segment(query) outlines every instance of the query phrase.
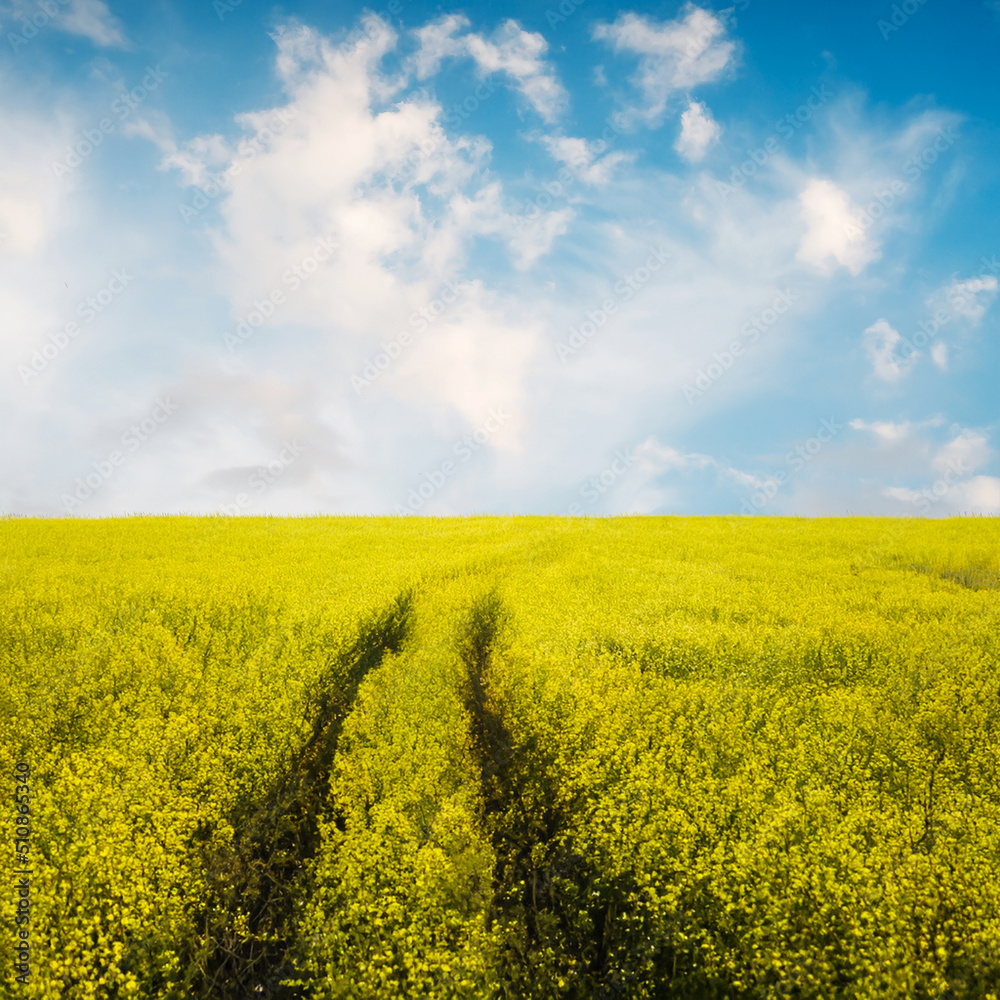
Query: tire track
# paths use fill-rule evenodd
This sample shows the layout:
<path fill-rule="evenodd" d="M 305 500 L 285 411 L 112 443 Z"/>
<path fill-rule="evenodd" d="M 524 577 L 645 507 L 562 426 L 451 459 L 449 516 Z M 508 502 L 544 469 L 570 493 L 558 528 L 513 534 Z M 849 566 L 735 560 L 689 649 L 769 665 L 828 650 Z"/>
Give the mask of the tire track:
<path fill-rule="evenodd" d="M 564 805 L 551 748 L 543 745 L 536 733 L 519 745 L 514 741 L 494 677 L 495 655 L 512 620 L 499 595 L 494 590 L 473 601 L 462 624 L 457 646 L 465 668 L 464 700 L 469 719 L 473 753 L 480 780 L 483 805 L 483 821 L 495 852 L 493 899 L 488 916 L 491 926 L 500 930 L 504 944 L 498 962 L 502 997 L 565 996 L 563 986 L 576 976 L 575 944 L 588 929 L 581 926 L 581 877 L 585 877 L 585 864 L 572 850 L 572 811 Z"/>
<path fill-rule="evenodd" d="M 292 756 L 288 768 L 258 800 L 238 806 L 230 819 L 236 834 L 222 849 L 207 846 L 212 830 L 201 830 L 203 861 L 210 892 L 199 916 L 199 942 L 192 943 L 183 957 L 188 968 L 184 996 L 218 1000 L 244 1000 L 251 996 L 267 1000 L 289 1000 L 300 995 L 294 987 L 281 986 L 282 980 L 292 978 L 296 971 L 290 952 L 294 943 L 292 923 L 297 900 L 303 891 L 303 870 L 320 846 L 319 823 L 325 812 L 332 768 L 343 724 L 351 711 L 364 677 L 381 664 L 387 654 L 399 652 L 413 630 L 413 593 L 405 590 L 394 601 L 362 622 L 353 644 L 333 658 L 308 696 L 313 721 L 308 737 Z"/>

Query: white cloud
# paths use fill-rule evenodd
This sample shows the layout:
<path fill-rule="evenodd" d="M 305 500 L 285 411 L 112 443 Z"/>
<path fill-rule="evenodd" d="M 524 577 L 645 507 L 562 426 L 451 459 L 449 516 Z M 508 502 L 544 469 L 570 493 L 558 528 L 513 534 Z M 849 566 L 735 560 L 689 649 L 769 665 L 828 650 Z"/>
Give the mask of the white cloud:
<path fill-rule="evenodd" d="M 539 259 L 550 252 L 556 238 L 567 233 L 575 214 L 572 209 L 565 208 L 538 214 L 538 218 L 522 223 L 519 229 L 516 224 L 509 238 L 509 246 L 515 257 L 515 265 L 522 270 L 527 269 Z"/>
<path fill-rule="evenodd" d="M 553 120 L 562 109 L 567 99 L 566 92 L 542 60 L 548 46 L 542 35 L 525 31 L 512 20 L 507 20 L 494 34 L 491 42 L 478 35 L 470 35 L 468 39 L 469 52 L 485 73 L 502 72 L 516 79 L 519 88 L 536 110 L 547 120 Z"/>
<path fill-rule="evenodd" d="M 62 29 L 88 38 L 97 45 L 103 47 L 123 47 L 127 45 L 127 41 L 122 24 L 110 11 L 102 0 L 73 0 L 56 22 Z"/>
<path fill-rule="evenodd" d="M 831 181 L 814 177 L 800 194 L 801 216 L 807 228 L 799 247 L 798 258 L 828 274 L 838 266 L 845 266 L 852 275 L 858 275 L 866 265 L 880 257 L 879 247 L 857 226 L 858 207 L 852 203 L 848 194 Z"/>
<path fill-rule="evenodd" d="M 879 448 L 871 455 L 873 478 L 884 480 L 908 480 L 915 485 L 882 485 L 877 492 L 880 497 L 905 505 L 905 512 L 913 515 L 936 516 L 963 513 L 999 513 L 1000 509 L 996 478 L 977 473 L 994 459 L 995 453 L 984 430 L 951 425 L 943 441 L 937 431 L 946 422 L 939 416 L 917 422 L 865 421 L 858 418 L 849 422 L 852 429 L 870 432 L 875 438 Z M 849 451 L 845 457 L 859 467 L 861 456 Z M 887 512 L 899 513 L 899 506 L 890 506 Z"/>
<path fill-rule="evenodd" d="M 309 74 L 321 68 L 327 60 L 337 58 L 344 59 L 351 58 L 355 61 L 370 65 L 395 44 L 396 36 L 385 24 L 373 16 L 366 16 L 360 20 L 366 32 L 347 53 L 342 51 L 338 53 L 325 43 L 319 32 L 294 20 L 278 26 L 271 35 L 277 46 L 275 66 L 280 78 L 289 86 L 303 82 Z"/>
<path fill-rule="evenodd" d="M 795 473 L 772 500 L 775 512 L 899 511 L 899 501 L 882 488 L 920 490 L 944 475 L 933 468 L 935 455 L 975 458 L 983 453 L 961 428 L 931 432 L 929 422 L 903 421 L 898 413 L 854 427 L 797 472 L 787 462 L 795 433 L 810 434 L 815 407 L 845 407 L 863 387 L 838 385 L 826 359 L 843 357 L 844 311 L 830 308 L 831 283 L 808 273 L 797 257 L 803 229 L 796 195 L 809 185 L 815 161 L 833 164 L 833 179 L 852 193 L 868 190 L 877 169 L 896 169 L 905 160 L 864 143 L 881 132 L 857 111 L 841 131 L 817 119 L 811 160 L 800 159 L 791 147 L 770 160 L 768 183 L 748 182 L 738 197 L 721 198 L 710 177 L 677 176 L 652 162 L 631 170 L 626 135 L 611 155 L 598 144 L 563 134 L 541 139 L 558 164 L 572 164 L 581 182 L 528 220 L 511 214 L 536 178 L 518 166 L 502 176 L 480 131 L 496 124 L 492 114 L 444 128 L 448 116 L 412 74 L 439 68 L 444 58 L 472 58 L 461 18 L 425 41 L 423 64 L 396 61 L 396 36 L 381 29 L 349 48 L 294 24 L 275 32 L 277 74 L 286 91 L 275 108 L 238 116 L 224 135 L 190 136 L 150 111 L 118 134 L 143 135 L 159 147 L 168 177 L 145 171 L 138 157 L 129 184 L 148 187 L 153 227 L 121 211 L 104 170 L 113 150 L 102 151 L 60 186 L 34 187 L 37 163 L 57 134 L 63 143 L 99 118 L 109 99 L 97 78 L 84 119 L 67 125 L 67 136 L 54 129 L 78 95 L 32 117 L 51 131 L 24 145 L 23 156 L 1 149 L 8 203 L 38 223 L 10 223 L 19 253 L 7 260 L 0 291 L 8 307 L 0 340 L 16 348 L 9 360 L 10 394 L 0 394 L 0 426 L 16 428 L 0 509 L 59 513 L 59 492 L 107 455 L 121 431 L 148 411 L 154 392 L 169 391 L 182 403 L 181 413 L 88 504 L 84 512 L 206 510 L 231 501 L 251 471 L 296 434 L 307 449 L 252 509 L 278 512 L 388 511 L 447 458 L 493 406 L 511 416 L 423 511 L 565 510 L 585 477 L 599 476 L 617 449 L 645 441 L 627 473 L 588 511 L 729 509 L 747 491 L 769 488 L 774 471 Z M 138 276 L 128 295 L 86 328 L 30 387 L 17 383 L 15 366 L 75 316 L 78 305 L 123 264 Z M 340 248 L 230 356 L 222 339 L 313 248 L 318 234 L 333 233 Z M 402 351 L 390 343 L 449 281 L 460 282 L 464 292 Z M 747 347 L 702 396 L 691 403 L 682 390 L 738 338 Z M 792 307 L 749 343 L 749 322 L 766 312 L 778 290 L 793 289 Z M 816 391 L 796 414 L 775 401 L 797 377 L 815 378 Z M 979 503 L 990 488 L 987 466 L 954 484 L 952 496 Z M 369 360 L 395 353 L 375 382 L 356 395 L 349 380 Z M 718 436 L 711 429 L 743 419 L 761 436 L 751 446 Z M 801 421 L 787 442 L 768 437 L 775 413 Z M 587 339 L 569 361 L 561 362 L 554 351 L 573 331 Z M 30 116 L 7 116 L 9 135 L 30 136 Z M 204 207 L 189 224 L 177 220 L 177 201 Z M 253 147 L 252 137 L 286 112 L 287 122 Z M 672 256 L 655 271 L 645 267 L 656 247 Z M 795 366 L 806 341 L 813 359 L 805 372 Z M 844 489 L 838 494 L 823 475 L 838 468 Z M 4 88 L 0 101 L 13 109 L 20 95 Z M 227 183 L 214 188 L 213 176 L 239 167 Z M 505 47 L 502 32 L 484 37 L 499 52 Z M 676 111 L 693 105 L 687 93 L 677 94 Z M 526 138 L 504 127 L 505 142 Z"/>
<path fill-rule="evenodd" d="M 58 123 L 42 122 L 33 116 L 0 109 L 0 130 L 5 137 L 0 147 L 0 256 L 24 256 L 34 254 L 42 248 L 57 221 L 57 209 L 68 186 L 53 174 L 52 162 L 65 152 L 60 145 L 70 138 L 70 131 Z"/>
<path fill-rule="evenodd" d="M 980 469 L 992 459 L 994 452 L 983 430 L 951 426 L 952 437 L 943 443 L 937 445 L 925 434 L 920 433 L 926 429 L 943 427 L 945 421 L 939 416 L 918 422 L 868 421 L 853 418 L 848 425 L 853 429 L 871 433 L 883 449 L 895 449 L 895 453 L 914 461 L 924 461 L 933 472 L 942 473 L 950 469 L 968 475 Z"/>
<path fill-rule="evenodd" d="M 686 453 L 669 446 L 661 445 L 656 439 L 651 437 L 644 441 L 636 450 L 636 454 L 646 471 L 655 472 L 665 472 L 676 471 L 683 472 L 698 471 L 717 467 L 718 463 L 712 456 L 700 453 Z"/>
<path fill-rule="evenodd" d="M 542 34 L 525 31 L 512 19 L 508 19 L 488 38 L 476 33 L 459 34 L 469 26 L 469 20 L 461 15 L 448 15 L 414 32 L 419 42 L 419 48 L 412 61 L 418 78 L 424 79 L 436 73 L 443 59 L 466 55 L 474 59 L 481 72 L 486 75 L 500 73 L 512 79 L 516 87 L 545 121 L 553 121 L 567 104 L 567 93 L 544 60 L 549 45 Z"/>
<path fill-rule="evenodd" d="M 993 450 L 989 445 L 987 438 L 982 432 L 970 429 L 962 429 L 953 439 L 937 450 L 931 462 L 931 466 L 935 471 L 943 473 L 952 468 L 966 475 L 976 471 L 989 462 L 993 455 Z"/>
<path fill-rule="evenodd" d="M 899 333 L 884 319 L 879 319 L 864 331 L 866 348 L 873 366 L 874 375 L 883 381 L 896 382 L 908 372 L 919 353 L 913 352 L 904 360 L 898 352 L 898 348 L 902 339 Z"/>
<path fill-rule="evenodd" d="M 975 476 L 965 480 L 951 482 L 943 476 L 928 486 L 918 489 L 903 487 L 887 487 L 882 491 L 884 496 L 901 502 L 920 513 L 944 516 L 951 514 L 972 514 L 993 515 L 1000 514 L 1000 478 L 989 476 Z"/>
<path fill-rule="evenodd" d="M 697 162 L 704 158 L 709 146 L 718 140 L 721 133 L 721 128 L 702 103 L 691 101 L 688 108 L 681 115 L 681 131 L 674 147 L 680 155 L 692 162 Z"/>
<path fill-rule="evenodd" d="M 388 336 L 412 328 L 409 318 L 434 299 L 444 282 L 456 279 L 473 240 L 484 237 L 502 240 L 518 265 L 525 266 L 546 252 L 572 216 L 565 211 L 541 213 L 532 225 L 518 230 L 518 219 L 505 208 L 502 186 L 482 172 L 491 148 L 482 140 L 448 138 L 441 125 L 442 108 L 425 97 L 411 96 L 380 109 L 378 99 L 391 86 L 379 69 L 379 56 L 396 46 L 396 35 L 384 27 L 345 53 L 313 33 L 294 30 L 276 32 L 277 64 L 291 99 L 279 111 L 289 123 L 248 159 L 237 144 L 214 136 L 201 136 L 165 156 L 164 165 L 178 168 L 187 183 L 204 184 L 211 174 L 239 167 L 217 202 L 224 222 L 215 239 L 237 318 L 272 288 L 282 288 L 282 273 L 309 254 L 319 234 L 334 233 L 340 246 L 335 264 L 326 265 L 322 279 L 305 284 L 282 308 L 280 323 L 300 323 L 320 333 L 329 345 L 358 369 Z M 472 282 L 459 301 L 418 340 L 372 390 L 444 412 L 450 407 L 473 427 L 491 406 L 503 404 L 522 415 L 523 372 L 536 347 L 537 323 L 498 300 L 480 283 Z M 266 126 L 274 111 L 239 117 L 249 134 Z M 521 416 L 510 420 L 495 443 L 514 446 Z M 505 49 L 510 73 L 525 69 Z M 508 26 L 506 37 L 519 45 Z"/>
<path fill-rule="evenodd" d="M 130 124 L 133 133 L 153 141 L 165 154 L 161 162 L 161 169 L 177 169 L 182 173 L 184 184 L 205 188 L 214 183 L 213 178 L 232 162 L 234 152 L 230 145 L 220 135 L 199 136 L 189 141 L 183 148 L 179 148 L 170 136 L 151 122 L 149 118 L 142 118 Z"/>
<path fill-rule="evenodd" d="M 974 326 L 979 323 L 994 301 L 998 290 L 998 279 L 992 275 L 961 280 L 956 279 L 940 291 L 939 296 L 932 298 L 931 304 L 942 296 L 953 313 L 968 319 Z"/>
<path fill-rule="evenodd" d="M 553 159 L 566 164 L 580 181 L 598 187 L 605 186 L 611 181 L 616 167 L 633 161 L 632 155 L 621 151 L 602 154 L 605 144 L 602 139 L 594 143 L 581 138 L 562 136 L 544 136 L 543 141 Z"/>
<path fill-rule="evenodd" d="M 776 512 L 797 512 L 813 514 L 835 514 L 850 511 L 862 514 L 943 517 L 966 513 L 1000 513 L 997 479 L 979 471 L 996 458 L 985 430 L 949 424 L 939 415 L 916 421 L 850 419 L 849 427 L 863 435 L 846 434 L 827 447 L 814 464 L 795 477 L 792 496 L 785 497 Z"/>
<path fill-rule="evenodd" d="M 650 437 L 637 447 L 635 453 L 639 467 L 650 479 L 669 473 L 678 473 L 689 476 L 695 473 L 713 472 L 716 483 L 733 484 L 742 491 L 759 489 L 767 480 L 756 474 L 740 469 L 726 461 L 704 453 L 682 451 L 669 446 L 661 445 L 654 437 Z"/>
<path fill-rule="evenodd" d="M 597 25 L 593 37 L 612 43 L 616 52 L 626 52 L 639 56 L 639 68 L 636 81 L 645 99 L 645 106 L 629 113 L 651 125 L 659 124 L 672 94 L 719 78 L 735 58 L 735 42 L 725 39 L 726 28 L 722 21 L 708 11 L 688 4 L 679 19 L 663 22 L 630 12 L 620 14 L 612 24 Z"/>
<path fill-rule="evenodd" d="M 466 50 L 464 39 L 456 37 L 460 32 L 469 27 L 469 19 L 463 15 L 452 14 L 417 29 L 413 32 L 419 43 L 418 51 L 413 58 L 415 71 L 418 79 L 426 79 L 436 74 L 439 70 L 443 60 L 465 54 Z"/>
<path fill-rule="evenodd" d="M 56 278 L 60 249 L 64 231 L 74 215 L 75 176 L 55 177 L 51 162 L 64 155 L 65 145 L 73 135 L 71 123 L 65 116 L 42 113 L 27 107 L 13 109 L 0 105 L 0 133 L 5 137 L 0 147 L 0 300 L 3 304 L 3 322 L 0 326 L 0 377 L 11 375 L 20 386 L 15 367 L 25 362 L 43 343 L 43 333 L 66 323 L 61 311 L 66 307 L 57 291 L 65 288 L 66 277 Z M 0 425 L 11 428 L 18 422 L 0 407 Z M 5 386 L 0 399 L 9 394 Z"/>
<path fill-rule="evenodd" d="M 936 291 L 925 300 L 930 314 L 928 321 L 920 325 L 925 334 L 929 332 L 938 338 L 932 345 L 930 355 L 935 366 L 942 372 L 948 372 L 953 350 L 961 354 L 964 342 L 967 347 L 975 329 L 979 326 L 996 299 L 998 288 L 997 278 L 993 274 L 965 279 L 956 278 Z M 951 343 L 943 339 L 949 331 Z"/>
<path fill-rule="evenodd" d="M 882 441 L 891 443 L 901 441 L 909 435 L 913 425 L 908 421 L 898 423 L 890 421 L 874 421 L 868 422 L 861 419 L 853 419 L 848 423 L 852 429 L 869 431 Z"/>
<path fill-rule="evenodd" d="M 951 503 L 952 507 L 963 512 L 982 514 L 1000 514 L 1000 477 L 980 475 L 958 483 L 954 488 Z"/>

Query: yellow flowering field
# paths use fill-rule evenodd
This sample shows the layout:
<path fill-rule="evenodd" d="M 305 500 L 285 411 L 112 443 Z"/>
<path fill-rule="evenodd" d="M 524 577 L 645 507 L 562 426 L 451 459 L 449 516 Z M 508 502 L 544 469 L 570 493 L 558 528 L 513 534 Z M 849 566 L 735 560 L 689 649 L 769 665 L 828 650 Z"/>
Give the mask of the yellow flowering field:
<path fill-rule="evenodd" d="M 0 926 L 0 996 L 33 998 L 299 998 L 303 1000 L 743 998 L 995 998 L 1000 992 L 1000 523 L 995 519 L 618 518 L 139 518 L 0 521 L 0 771 L 4 776 L 5 891 Z"/>

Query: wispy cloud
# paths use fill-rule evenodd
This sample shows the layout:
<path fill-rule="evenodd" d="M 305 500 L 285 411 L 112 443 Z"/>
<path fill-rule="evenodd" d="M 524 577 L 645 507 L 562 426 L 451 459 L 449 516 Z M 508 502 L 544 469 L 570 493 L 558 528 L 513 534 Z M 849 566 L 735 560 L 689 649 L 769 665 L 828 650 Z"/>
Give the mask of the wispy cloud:
<path fill-rule="evenodd" d="M 102 47 L 123 47 L 128 45 L 124 27 L 118 18 L 113 15 L 104 0 L 72 0 L 58 23 L 66 31 L 80 35 L 89 39 L 95 44 Z"/>

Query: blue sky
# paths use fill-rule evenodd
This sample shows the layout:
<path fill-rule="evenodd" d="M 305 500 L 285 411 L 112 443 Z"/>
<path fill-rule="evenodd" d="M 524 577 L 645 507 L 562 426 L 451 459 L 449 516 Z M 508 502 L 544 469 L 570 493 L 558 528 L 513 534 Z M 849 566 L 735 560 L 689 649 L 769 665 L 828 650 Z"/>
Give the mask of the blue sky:
<path fill-rule="evenodd" d="M 1000 167 L 995 69 L 1000 42 L 1000 4 L 975 0 L 815 5 L 739 0 L 731 7 L 662 3 L 618 7 L 596 0 L 452 6 L 398 0 L 372 9 L 349 3 L 153 2 L 144 5 L 84 0 L 0 0 L 0 288 L 6 308 L 0 336 L 1 512 L 52 516 L 133 513 L 694 513 L 951 515 L 1000 512 L 1000 356 L 996 302 L 1000 272 Z"/>

